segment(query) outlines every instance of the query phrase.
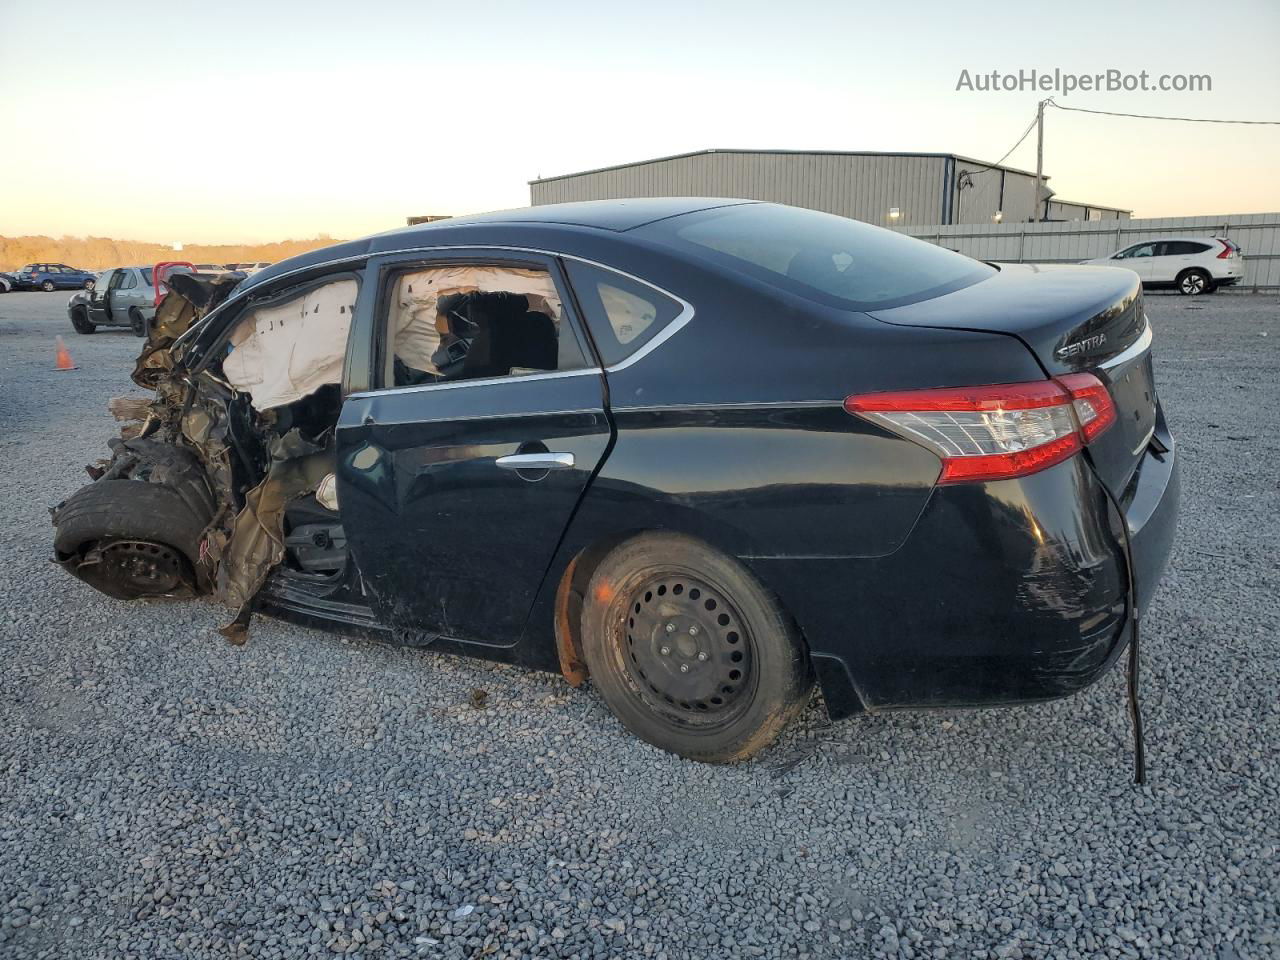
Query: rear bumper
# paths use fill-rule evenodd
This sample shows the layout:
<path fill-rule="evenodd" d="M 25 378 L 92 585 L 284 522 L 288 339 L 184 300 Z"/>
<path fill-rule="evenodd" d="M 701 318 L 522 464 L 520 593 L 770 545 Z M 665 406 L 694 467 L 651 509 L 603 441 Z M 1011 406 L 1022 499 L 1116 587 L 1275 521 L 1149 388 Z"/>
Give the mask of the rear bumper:
<path fill-rule="evenodd" d="M 878 558 L 743 558 L 779 595 L 804 631 L 832 718 L 883 708 L 979 706 L 1031 702 L 1070 695 L 1095 682 L 1114 663 L 1129 640 L 1129 596 L 1124 535 L 1112 504 L 1088 462 L 1077 458 L 1021 480 L 936 488 L 910 536 L 894 554 Z M 1132 553 L 1139 611 L 1149 604 L 1172 547 L 1179 496 L 1177 455 L 1169 438 L 1167 454 L 1147 454 L 1121 502 Z"/>

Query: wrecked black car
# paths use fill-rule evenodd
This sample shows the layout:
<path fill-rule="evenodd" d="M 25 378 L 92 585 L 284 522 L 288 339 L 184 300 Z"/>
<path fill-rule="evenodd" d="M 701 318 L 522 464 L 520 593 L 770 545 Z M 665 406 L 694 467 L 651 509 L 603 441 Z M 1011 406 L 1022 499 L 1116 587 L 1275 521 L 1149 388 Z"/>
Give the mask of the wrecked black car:
<path fill-rule="evenodd" d="M 243 643 L 255 610 L 332 630 L 561 671 L 575 686 L 589 675 L 613 711 L 633 732 L 666 749 L 706 762 L 745 758 L 771 742 L 819 683 L 832 718 L 889 708 L 1019 703 L 1069 695 L 1099 678 L 1131 641 L 1169 555 L 1177 511 L 1178 463 L 1152 381 L 1151 335 L 1134 275 L 1106 268 L 997 268 L 885 230 L 811 211 L 739 200 L 657 199 L 554 205 L 421 225 L 299 256 L 236 284 L 179 276 L 158 311 L 133 379 L 151 393 L 112 401 L 125 427 L 89 484 L 54 510 L 56 559 L 70 572 L 115 598 L 215 594 L 232 610 L 224 634 Z"/>

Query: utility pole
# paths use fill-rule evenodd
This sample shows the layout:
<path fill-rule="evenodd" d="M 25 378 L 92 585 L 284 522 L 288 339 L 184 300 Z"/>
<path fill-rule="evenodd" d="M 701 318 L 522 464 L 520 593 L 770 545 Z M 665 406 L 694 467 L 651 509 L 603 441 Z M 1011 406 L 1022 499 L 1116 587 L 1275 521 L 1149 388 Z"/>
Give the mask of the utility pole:
<path fill-rule="evenodd" d="M 1044 110 L 1046 101 L 1042 100 L 1038 103 L 1036 125 L 1037 123 L 1037 151 L 1034 210 L 1032 223 L 1039 223 L 1041 219 L 1041 204 L 1042 182 L 1044 119 Z"/>

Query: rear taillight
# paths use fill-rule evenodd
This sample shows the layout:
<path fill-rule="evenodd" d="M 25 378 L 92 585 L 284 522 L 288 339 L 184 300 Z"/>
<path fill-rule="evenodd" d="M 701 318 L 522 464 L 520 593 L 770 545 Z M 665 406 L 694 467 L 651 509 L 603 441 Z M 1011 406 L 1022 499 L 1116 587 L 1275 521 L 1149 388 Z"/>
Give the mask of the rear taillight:
<path fill-rule="evenodd" d="M 1072 374 L 1045 381 L 858 395 L 845 398 L 844 409 L 932 450 L 943 462 L 938 484 L 1004 479 L 1028 475 L 1066 460 L 1105 431 L 1116 420 L 1115 406 L 1104 384 L 1092 374 Z"/>
<path fill-rule="evenodd" d="M 1223 249 L 1216 257 L 1218 259 L 1227 259 L 1233 254 L 1232 246 L 1219 238 L 1218 242 L 1222 245 Z"/>

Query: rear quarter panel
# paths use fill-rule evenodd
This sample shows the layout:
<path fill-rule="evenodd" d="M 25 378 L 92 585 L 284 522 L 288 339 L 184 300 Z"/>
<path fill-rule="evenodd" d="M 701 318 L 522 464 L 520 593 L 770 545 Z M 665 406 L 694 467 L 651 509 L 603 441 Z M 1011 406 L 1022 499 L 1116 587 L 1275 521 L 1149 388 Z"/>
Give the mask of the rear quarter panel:
<path fill-rule="evenodd" d="M 941 465 L 932 453 L 843 411 L 842 400 L 852 393 L 1039 378 L 1042 374 L 1032 355 L 1016 338 L 997 333 L 891 327 L 860 314 L 836 311 L 714 276 L 664 276 L 632 271 L 694 305 L 694 318 L 656 349 L 631 365 L 607 371 L 610 412 L 617 432 L 614 444 L 571 521 L 541 593 L 530 628 L 540 631 L 551 622 L 550 599 L 565 567 L 578 553 L 600 542 L 655 528 L 693 534 L 751 567 L 794 616 L 815 651 L 845 641 L 831 635 L 830 618 L 808 615 L 825 603 L 843 610 L 844 600 L 825 593 L 829 586 L 796 574 L 813 560 L 843 562 L 891 556 L 902 546 L 930 498 Z"/>

